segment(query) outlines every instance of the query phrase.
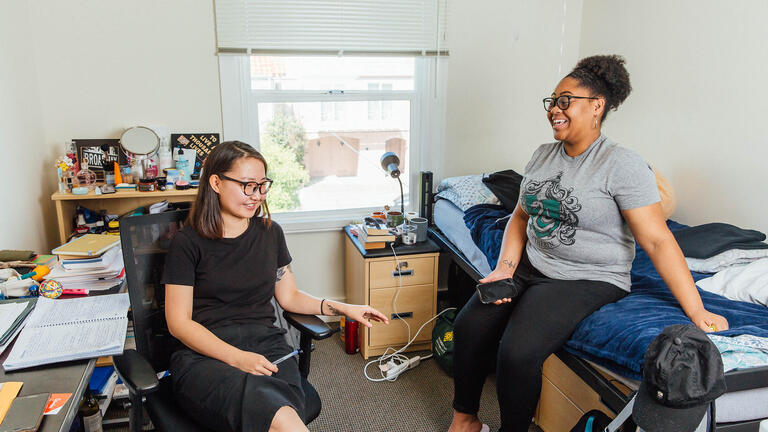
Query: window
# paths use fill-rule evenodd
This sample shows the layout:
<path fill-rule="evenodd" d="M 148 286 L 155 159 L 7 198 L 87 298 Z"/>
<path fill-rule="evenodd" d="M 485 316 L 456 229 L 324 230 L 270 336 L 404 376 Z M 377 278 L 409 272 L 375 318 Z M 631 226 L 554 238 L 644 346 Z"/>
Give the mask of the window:
<path fill-rule="evenodd" d="M 399 208 L 401 199 L 399 181 L 387 177 L 380 165 L 380 158 L 387 151 L 399 155 L 405 207 L 409 207 L 411 191 L 414 167 L 414 137 L 420 137 L 419 106 L 423 105 L 419 84 L 429 88 L 429 65 L 434 58 L 399 57 L 243 56 L 248 74 L 240 80 L 244 85 L 243 98 L 247 107 L 239 116 L 251 129 L 248 138 L 241 138 L 259 148 L 269 163 L 269 176 L 275 180 L 269 196 L 270 209 L 275 213 L 292 212 L 306 212 L 381 207 L 386 204 Z M 226 62 L 222 61 L 222 77 L 228 76 Z M 226 126 L 230 119 L 225 118 L 225 139 L 231 139 Z M 236 65 L 239 61 L 231 57 L 229 63 Z M 223 84 L 225 104 L 227 93 Z"/>
<path fill-rule="evenodd" d="M 399 156 L 405 206 L 415 194 L 419 169 L 435 169 L 424 161 L 439 166 L 441 156 L 428 151 L 432 142 L 441 142 L 444 117 L 444 76 L 438 73 L 438 64 L 446 65 L 440 58 L 446 56 L 448 0 L 415 0 L 395 3 L 366 0 L 269 1 L 265 0 L 216 0 L 214 4 L 219 58 L 224 140 L 239 139 L 259 147 L 269 163 L 269 175 L 275 179 L 269 198 L 270 207 L 275 213 L 295 214 L 297 219 L 319 212 L 337 220 L 385 205 L 399 206 L 401 198 L 398 181 L 386 177 L 378 162 L 382 154 L 390 150 Z"/>
<path fill-rule="evenodd" d="M 389 119 L 392 115 L 392 106 L 391 101 L 368 101 L 368 120 L 384 120 Z M 394 86 L 390 83 L 368 83 L 368 90 L 375 91 L 381 90 L 386 91 L 391 91 Z"/>

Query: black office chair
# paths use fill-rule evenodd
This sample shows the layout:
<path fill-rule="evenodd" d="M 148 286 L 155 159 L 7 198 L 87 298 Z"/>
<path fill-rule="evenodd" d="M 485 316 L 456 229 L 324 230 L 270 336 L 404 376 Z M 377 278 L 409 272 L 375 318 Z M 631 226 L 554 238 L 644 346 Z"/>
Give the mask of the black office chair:
<path fill-rule="evenodd" d="M 124 217 L 120 222 L 120 234 L 135 334 L 136 350 L 129 349 L 119 356 L 114 357 L 115 370 L 128 388 L 131 405 L 130 412 L 130 431 L 140 431 L 143 423 L 143 408 L 145 408 L 156 429 L 162 431 L 208 431 L 196 423 L 175 403 L 170 376 L 158 380 L 157 373 L 167 370 L 171 353 L 170 349 L 174 344 L 166 323 L 164 313 L 165 289 L 160 282 L 164 267 L 166 253 L 173 237 L 184 224 L 188 215 L 188 209 L 141 216 Z M 299 367 L 302 377 L 302 384 L 306 397 L 306 424 L 317 417 L 321 409 L 321 401 L 316 391 L 306 379 L 309 373 L 312 341 L 326 338 L 336 332 L 316 316 L 294 314 L 283 311 L 281 320 L 279 306 L 273 298 L 277 322 L 282 325 L 284 320 L 300 332 L 299 347 L 302 351 L 299 357 Z"/>

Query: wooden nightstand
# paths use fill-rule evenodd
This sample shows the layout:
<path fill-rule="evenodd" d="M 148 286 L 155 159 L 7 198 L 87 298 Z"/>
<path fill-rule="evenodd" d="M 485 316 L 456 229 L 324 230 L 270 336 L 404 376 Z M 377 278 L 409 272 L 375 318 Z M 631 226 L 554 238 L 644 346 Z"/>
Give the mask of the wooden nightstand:
<path fill-rule="evenodd" d="M 345 289 L 348 302 L 358 304 L 368 304 L 390 317 L 390 324 L 373 323 L 372 329 L 360 326 L 360 351 L 365 359 L 383 354 L 388 347 L 399 348 L 408 343 L 408 331 L 406 326 L 393 316 L 394 312 L 393 300 L 401 284 L 402 287 L 397 298 L 397 311 L 410 326 L 412 338 L 421 325 L 433 317 L 436 313 L 437 281 L 439 246 L 430 240 L 410 246 L 401 245 L 395 248 L 397 261 L 390 248 L 371 250 L 366 251 L 357 239 L 351 233 L 349 227 L 345 227 Z M 418 337 L 406 351 L 431 350 L 431 338 L 434 321 L 423 328 Z"/>

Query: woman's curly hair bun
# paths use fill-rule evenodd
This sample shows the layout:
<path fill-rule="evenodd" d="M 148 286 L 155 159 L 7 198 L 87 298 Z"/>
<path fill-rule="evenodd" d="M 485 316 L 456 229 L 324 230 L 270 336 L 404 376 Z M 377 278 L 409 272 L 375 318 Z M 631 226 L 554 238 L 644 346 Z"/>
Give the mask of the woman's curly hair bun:
<path fill-rule="evenodd" d="M 604 120 L 609 110 L 615 110 L 627 98 L 631 91 L 631 86 L 628 72 L 624 66 L 625 62 L 624 58 L 618 55 L 597 55 L 581 59 L 574 69 L 567 76 L 576 79 L 596 96 L 605 97 L 606 105 L 601 120 Z"/>

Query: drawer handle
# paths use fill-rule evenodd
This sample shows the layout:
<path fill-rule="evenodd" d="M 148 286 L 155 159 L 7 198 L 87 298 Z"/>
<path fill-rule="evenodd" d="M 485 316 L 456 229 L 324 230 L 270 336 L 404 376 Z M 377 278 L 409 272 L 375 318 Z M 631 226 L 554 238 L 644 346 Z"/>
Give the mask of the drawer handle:
<path fill-rule="evenodd" d="M 402 312 L 397 314 L 393 313 L 391 315 L 391 320 L 413 318 L 413 312 Z"/>
<path fill-rule="evenodd" d="M 392 273 L 392 277 L 397 277 L 412 276 L 414 275 L 414 271 L 415 270 L 412 269 L 408 270 L 394 270 Z"/>

